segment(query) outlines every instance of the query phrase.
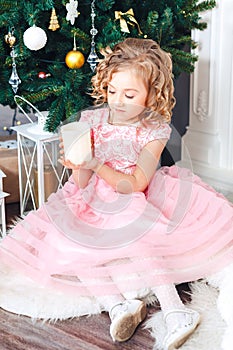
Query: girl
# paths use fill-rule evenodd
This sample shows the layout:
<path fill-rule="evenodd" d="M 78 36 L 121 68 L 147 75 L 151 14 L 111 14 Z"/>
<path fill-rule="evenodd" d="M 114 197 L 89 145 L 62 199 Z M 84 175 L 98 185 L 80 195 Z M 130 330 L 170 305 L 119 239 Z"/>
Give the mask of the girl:
<path fill-rule="evenodd" d="M 93 135 L 94 155 L 91 160 L 78 165 L 62 158 L 63 165 L 72 170 L 72 176 L 62 189 L 51 195 L 47 203 L 35 212 L 30 212 L 1 243 L 0 250 L 2 286 L 7 283 L 9 291 L 7 301 L 0 297 L 0 306 L 14 312 L 19 312 L 19 303 L 14 303 L 15 297 L 14 290 L 26 297 L 25 291 L 32 291 L 39 304 L 37 317 L 44 305 L 41 300 L 45 293 L 70 298 L 77 296 L 82 300 L 92 300 L 100 306 L 100 310 L 108 311 L 111 319 L 110 333 L 114 341 L 126 341 L 132 336 L 137 326 L 146 316 L 146 307 L 142 297 L 152 291 L 157 297 L 163 310 L 167 328 L 163 349 L 170 350 L 180 347 L 201 322 L 199 313 L 184 306 L 177 293 L 175 284 L 205 277 L 220 270 L 230 262 L 233 248 L 232 239 L 233 207 L 227 200 L 186 169 L 180 169 L 175 166 L 158 168 L 159 160 L 171 132 L 169 124 L 175 101 L 173 94 L 171 55 L 163 51 L 153 40 L 129 38 L 105 53 L 105 58 L 99 64 L 93 80 L 93 96 L 102 107 L 84 111 L 80 120 L 90 123 Z M 34 316 L 33 310 L 29 310 L 29 303 L 27 299 L 20 309 L 20 313 Z M 137 298 L 128 297 L 131 291 L 136 291 Z M 79 315 L 93 311 L 79 311 Z"/>

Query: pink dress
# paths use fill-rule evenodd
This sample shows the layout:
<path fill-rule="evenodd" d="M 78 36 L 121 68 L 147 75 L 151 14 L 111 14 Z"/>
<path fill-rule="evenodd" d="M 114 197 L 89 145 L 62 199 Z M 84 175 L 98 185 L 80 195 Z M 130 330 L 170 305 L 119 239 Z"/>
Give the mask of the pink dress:
<path fill-rule="evenodd" d="M 145 193 L 120 194 L 116 192 L 103 180 L 95 174 L 91 178 L 86 188 L 81 190 L 74 182 L 71 176 L 63 188 L 50 196 L 47 203 L 37 210 L 29 213 L 24 220 L 18 223 L 0 244 L 0 261 L 5 267 L 31 279 L 44 288 L 53 288 L 62 293 L 84 296 L 100 296 L 117 294 L 168 283 L 178 283 L 197 280 L 217 272 L 233 260 L 233 206 L 220 194 L 216 192 L 187 169 L 171 166 L 158 169 Z M 85 111 L 82 116 L 82 120 L 88 121 L 92 126 L 95 148 L 95 156 L 109 166 L 127 174 L 133 173 L 141 149 L 150 141 L 169 137 L 171 129 L 168 124 L 156 125 L 152 128 L 138 126 L 119 126 L 107 124 L 108 112 L 105 108 L 94 111 Z"/>

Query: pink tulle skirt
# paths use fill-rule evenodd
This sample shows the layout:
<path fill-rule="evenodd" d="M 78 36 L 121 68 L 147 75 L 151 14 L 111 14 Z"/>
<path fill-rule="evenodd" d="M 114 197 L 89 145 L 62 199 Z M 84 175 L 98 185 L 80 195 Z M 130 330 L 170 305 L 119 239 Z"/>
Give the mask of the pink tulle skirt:
<path fill-rule="evenodd" d="M 210 275 L 220 270 L 233 261 L 233 206 L 220 194 L 215 191 L 188 170 L 172 166 L 159 169 L 144 194 L 138 192 L 127 195 L 117 193 L 100 178 L 94 174 L 85 190 L 79 189 L 71 177 L 62 189 L 50 196 L 48 202 L 39 209 L 28 214 L 25 219 L 18 223 L 0 244 L 0 259 L 4 265 L 34 280 L 40 285 L 55 288 L 62 292 L 88 296 L 112 295 L 168 283 L 179 283 L 196 280 Z"/>

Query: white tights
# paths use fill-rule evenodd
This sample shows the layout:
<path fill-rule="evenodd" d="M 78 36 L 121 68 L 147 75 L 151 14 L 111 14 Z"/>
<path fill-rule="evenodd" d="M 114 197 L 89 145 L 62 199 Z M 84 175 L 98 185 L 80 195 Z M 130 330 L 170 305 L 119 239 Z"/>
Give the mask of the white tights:
<path fill-rule="evenodd" d="M 98 299 L 99 303 L 103 306 L 105 311 L 109 312 L 112 308 L 114 306 L 119 303 L 123 302 L 126 299 L 121 295 L 118 295 L 114 296 L 102 296 L 98 297 Z"/>
<path fill-rule="evenodd" d="M 175 286 L 174 284 L 168 284 L 170 285 L 165 285 L 157 286 L 153 288 L 152 289 L 156 296 L 160 304 L 161 309 L 163 313 L 166 313 L 172 310 L 176 309 L 181 310 L 185 309 L 185 306 L 179 296 Z M 169 315 L 166 320 L 166 324 L 169 329 L 173 329 L 178 326 L 186 322 L 185 314 L 179 313 L 175 313 Z"/>
<path fill-rule="evenodd" d="M 177 309 L 181 310 L 186 308 L 185 307 L 182 301 L 179 296 L 175 286 L 174 284 L 167 284 L 169 285 L 164 285 L 153 287 L 152 290 L 155 294 L 160 304 L 161 310 L 165 313 L 171 310 Z M 106 311 L 108 311 L 116 304 L 120 302 L 122 302 L 126 299 L 121 295 L 118 295 L 114 296 L 108 296 L 98 297 L 98 301 L 103 305 Z M 171 317 L 168 318 L 171 319 Z"/>
<path fill-rule="evenodd" d="M 155 294 L 160 304 L 162 312 L 166 314 L 168 312 L 175 309 L 182 310 L 186 309 L 177 292 L 176 288 L 174 284 L 167 284 L 158 286 L 152 288 L 152 290 Z M 108 296 L 98 297 L 98 300 L 105 310 L 109 312 L 113 306 L 124 301 L 125 299 L 123 295 L 118 295 L 114 296 Z M 181 313 L 171 313 L 166 319 L 166 324 L 169 329 L 173 329 L 187 321 L 185 319 L 185 314 Z"/>

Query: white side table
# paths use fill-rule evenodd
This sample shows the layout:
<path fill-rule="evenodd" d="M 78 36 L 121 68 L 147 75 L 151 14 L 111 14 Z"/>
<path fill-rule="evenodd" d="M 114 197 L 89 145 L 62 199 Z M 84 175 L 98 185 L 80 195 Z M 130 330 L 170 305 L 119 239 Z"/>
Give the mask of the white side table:
<path fill-rule="evenodd" d="M 3 238 L 6 234 L 6 226 L 5 209 L 5 197 L 9 195 L 8 193 L 4 192 L 3 191 L 3 178 L 6 177 L 6 176 L 0 168 L 0 207 L 1 211 L 0 222 L 1 224 L 0 233 Z"/>
<path fill-rule="evenodd" d="M 50 192 L 54 192 L 59 188 L 61 188 L 67 176 L 67 171 L 61 164 L 57 162 L 59 155 L 58 149 L 59 139 L 58 134 L 48 133 L 39 133 L 35 132 L 37 125 L 36 123 L 30 123 L 13 127 L 11 128 L 17 132 L 18 154 L 19 180 L 20 208 L 20 212 L 22 216 L 32 209 L 36 209 L 42 205 L 46 200 L 45 187 L 45 179 L 46 173 L 45 169 L 49 170 L 53 177 L 50 181 L 54 189 Z"/>

